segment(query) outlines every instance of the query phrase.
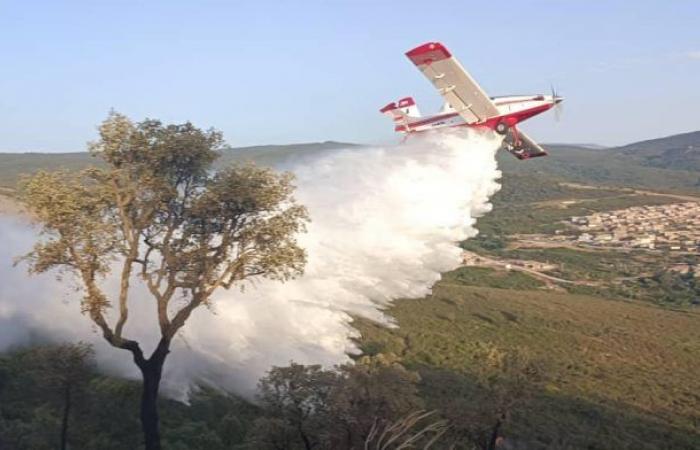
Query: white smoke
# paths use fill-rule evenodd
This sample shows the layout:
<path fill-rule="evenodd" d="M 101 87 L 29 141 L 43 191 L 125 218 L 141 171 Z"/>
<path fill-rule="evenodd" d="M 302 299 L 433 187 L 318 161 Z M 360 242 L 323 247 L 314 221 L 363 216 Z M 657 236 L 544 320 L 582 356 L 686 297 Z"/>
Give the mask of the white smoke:
<path fill-rule="evenodd" d="M 212 311 L 200 308 L 185 326 L 167 363 L 165 383 L 172 395 L 185 395 L 191 383 L 203 381 L 245 394 L 252 392 L 259 377 L 273 365 L 287 365 L 290 361 L 331 365 L 348 361 L 347 353 L 356 351 L 350 338 L 357 334 L 351 327 L 351 313 L 392 324 L 382 309 L 394 299 L 425 296 L 443 272 L 459 266 L 460 252 L 456 242 L 476 235 L 475 219 L 490 210 L 489 197 L 499 189 L 495 153 L 501 142 L 492 134 L 464 132 L 415 138 L 402 145 L 382 148 L 356 148 L 336 151 L 285 167 L 297 174 L 297 199 L 308 207 L 312 220 L 307 233 L 299 238 L 309 257 L 305 276 L 287 283 L 260 281 L 241 290 L 222 291 L 216 295 Z M 99 364 L 120 375 L 138 377 L 129 354 L 107 346 L 85 317 L 79 315 L 78 296 L 68 278 L 59 284 L 51 274 L 28 278 L 24 267 L 12 268 L 11 257 L 27 252 L 37 233 L 19 220 L 0 218 L 0 349 L 27 340 L 36 330 L 59 339 L 92 341 L 96 346 Z M 157 340 L 153 302 L 142 288 L 136 287 L 126 335 L 154 345 Z M 115 280 L 106 280 L 108 291 Z"/>

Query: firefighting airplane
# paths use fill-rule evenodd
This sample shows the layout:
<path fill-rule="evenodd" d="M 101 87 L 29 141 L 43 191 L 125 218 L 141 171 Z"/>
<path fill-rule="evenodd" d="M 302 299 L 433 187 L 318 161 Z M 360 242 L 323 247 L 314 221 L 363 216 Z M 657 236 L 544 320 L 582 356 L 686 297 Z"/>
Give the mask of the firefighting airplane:
<path fill-rule="evenodd" d="M 408 134 L 441 128 L 464 126 L 486 128 L 504 136 L 503 148 L 520 159 L 525 159 L 548 155 L 545 150 L 516 126 L 520 122 L 548 110 L 562 102 L 563 98 L 559 96 L 553 91 L 551 95 L 528 95 L 489 97 L 456 59 L 440 42 L 426 43 L 409 51 L 405 54 L 432 83 L 445 100 L 444 106 L 438 114 L 422 118 L 413 98 L 407 97 L 382 107 L 380 111 L 394 119 L 395 131 Z"/>

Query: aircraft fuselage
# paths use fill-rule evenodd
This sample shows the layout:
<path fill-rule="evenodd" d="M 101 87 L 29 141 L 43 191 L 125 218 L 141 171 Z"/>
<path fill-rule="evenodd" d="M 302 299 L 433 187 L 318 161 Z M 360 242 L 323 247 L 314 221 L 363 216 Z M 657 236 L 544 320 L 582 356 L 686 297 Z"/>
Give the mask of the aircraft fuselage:
<path fill-rule="evenodd" d="M 426 131 L 440 128 L 464 126 L 477 127 L 484 127 L 495 130 L 499 123 L 505 123 L 509 128 L 523 121 L 548 110 L 561 101 L 560 97 L 553 95 L 520 95 L 516 96 L 503 96 L 491 98 L 500 114 L 480 123 L 468 123 L 449 104 L 438 114 L 426 117 L 414 118 L 407 116 L 395 119 L 395 131 L 409 133 Z"/>

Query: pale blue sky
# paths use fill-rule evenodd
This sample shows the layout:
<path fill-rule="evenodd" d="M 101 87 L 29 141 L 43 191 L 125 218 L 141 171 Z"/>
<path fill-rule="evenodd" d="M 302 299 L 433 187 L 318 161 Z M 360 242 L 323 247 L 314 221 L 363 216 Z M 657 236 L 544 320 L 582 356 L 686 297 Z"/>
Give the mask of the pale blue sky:
<path fill-rule="evenodd" d="M 219 128 L 231 145 L 337 140 L 363 142 L 390 142 L 396 139 L 390 122 L 377 112 L 381 105 L 412 94 L 425 114 L 436 110 L 441 102 L 436 92 L 402 53 L 425 41 L 442 40 L 491 95 L 548 92 L 552 82 L 566 98 L 564 116 L 558 124 L 549 112 L 523 125 L 539 141 L 615 144 L 700 129 L 700 1 L 507 1 L 489 2 L 449 1 L 190 1 L 0 1 L 0 151 L 81 151 L 96 134 L 95 128 L 111 107 L 136 119 L 154 117 L 169 121 L 192 121 L 199 126 Z"/>

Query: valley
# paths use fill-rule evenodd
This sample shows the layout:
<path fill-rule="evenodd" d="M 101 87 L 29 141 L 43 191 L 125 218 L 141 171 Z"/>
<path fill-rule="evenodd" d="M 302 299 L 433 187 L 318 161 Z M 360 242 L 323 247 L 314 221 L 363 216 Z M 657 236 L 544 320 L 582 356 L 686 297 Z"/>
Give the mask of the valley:
<path fill-rule="evenodd" d="M 459 428 L 460 421 L 469 421 L 468 428 L 502 410 L 509 412 L 502 433 L 514 447 L 539 448 L 692 449 L 700 445 L 700 399 L 692 382 L 700 371 L 700 284 L 694 277 L 699 255 L 687 248 L 672 250 L 669 246 L 617 245 L 611 240 L 580 240 L 581 226 L 600 225 L 626 214 L 646 214 L 650 229 L 687 207 L 691 219 L 700 191 L 696 172 L 638 164 L 638 158 L 606 150 L 563 147 L 552 149 L 552 157 L 519 163 L 499 154 L 503 171 L 502 190 L 493 197 L 493 210 L 477 220 L 478 236 L 463 242 L 465 266 L 445 274 L 426 298 L 398 300 L 386 310 L 399 327 L 387 328 L 356 316 L 353 326 L 362 333 L 357 343 L 364 356 L 401 365 L 420 374 L 419 391 L 427 407 L 441 411 Z M 0 180 L 4 185 L 3 212 L 19 213 L 15 202 L 11 201 L 18 178 L 17 166 L 28 172 L 60 166 L 75 170 L 91 162 L 88 155 L 0 157 Z M 302 158 L 346 144 L 325 143 L 226 151 L 227 161 L 252 160 L 264 165 L 275 165 L 286 158 Z M 696 223 L 690 220 L 687 231 L 697 232 Z M 12 170 L 2 161 L 15 161 Z"/>

